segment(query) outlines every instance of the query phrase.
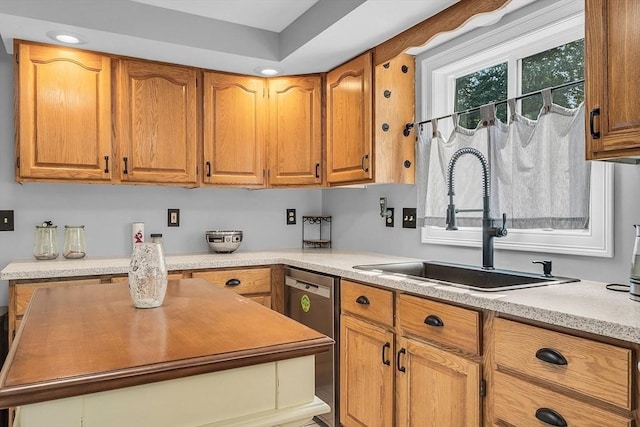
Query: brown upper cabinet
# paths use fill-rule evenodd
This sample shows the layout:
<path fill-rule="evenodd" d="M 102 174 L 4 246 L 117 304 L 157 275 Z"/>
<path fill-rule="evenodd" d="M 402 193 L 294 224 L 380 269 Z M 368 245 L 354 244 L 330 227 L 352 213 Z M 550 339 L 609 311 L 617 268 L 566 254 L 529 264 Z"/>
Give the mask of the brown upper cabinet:
<path fill-rule="evenodd" d="M 640 2 L 633 0 L 585 0 L 586 102 L 586 155 L 588 160 L 613 159 L 636 161 L 640 153 L 640 99 L 637 94 L 640 90 L 640 52 L 637 48 L 640 43 L 640 33 L 637 29 L 640 18 Z"/>
<path fill-rule="evenodd" d="M 203 143 L 204 183 L 211 184 L 256 187 L 263 187 L 265 181 L 264 158 L 267 130 L 267 109 L 266 80 L 262 78 L 211 72 L 204 72 Z"/>
<path fill-rule="evenodd" d="M 109 57 L 79 50 L 16 42 L 16 88 L 16 178 L 18 182 L 33 180 L 72 181 L 110 181 L 112 177 L 111 118 L 111 62 Z"/>
<path fill-rule="evenodd" d="M 322 113 L 321 76 L 299 76 L 268 79 L 205 71 L 204 84 L 204 112 L 203 116 L 204 136 L 203 154 L 204 182 L 210 184 L 255 187 L 321 185 L 322 181 L 321 168 L 322 137 L 321 128 Z"/>
<path fill-rule="evenodd" d="M 118 65 L 116 97 L 118 98 L 116 112 L 118 135 L 119 163 L 120 179 L 127 182 L 173 184 L 188 186 L 198 186 L 196 170 L 198 147 L 196 82 L 197 76 L 196 70 L 191 68 L 133 60 L 119 60 Z"/>
<path fill-rule="evenodd" d="M 390 61 L 373 68 L 372 54 L 368 52 L 330 71 L 327 76 L 326 89 L 327 128 L 326 132 L 327 156 L 327 185 L 367 183 L 414 183 L 414 142 L 411 131 L 405 132 L 405 125 L 414 121 L 415 70 L 413 57 L 403 54 Z"/>
<path fill-rule="evenodd" d="M 322 78 L 318 75 L 275 78 L 269 79 L 269 148 L 268 176 L 270 186 L 307 185 L 313 186 L 322 184 Z"/>

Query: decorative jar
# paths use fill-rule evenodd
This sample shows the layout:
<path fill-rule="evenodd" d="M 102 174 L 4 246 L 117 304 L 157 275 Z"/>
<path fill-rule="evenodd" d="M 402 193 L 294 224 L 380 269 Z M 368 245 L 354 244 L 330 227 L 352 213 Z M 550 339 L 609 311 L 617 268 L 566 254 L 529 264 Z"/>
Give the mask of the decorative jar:
<path fill-rule="evenodd" d="M 34 257 L 39 260 L 48 260 L 57 258 L 59 254 L 58 250 L 57 235 L 57 226 L 53 225 L 51 221 L 46 221 L 41 225 L 36 226 L 36 231 L 34 247 Z"/>
<path fill-rule="evenodd" d="M 163 302 L 165 296 L 167 285 L 167 270 L 162 245 L 157 243 L 138 243 L 134 245 L 128 275 L 130 293 L 135 307 L 140 308 L 152 308 L 160 306 Z"/>
<path fill-rule="evenodd" d="M 83 258 L 86 254 L 86 245 L 84 225 L 76 226 L 65 225 L 63 256 L 68 259 L 78 259 Z"/>

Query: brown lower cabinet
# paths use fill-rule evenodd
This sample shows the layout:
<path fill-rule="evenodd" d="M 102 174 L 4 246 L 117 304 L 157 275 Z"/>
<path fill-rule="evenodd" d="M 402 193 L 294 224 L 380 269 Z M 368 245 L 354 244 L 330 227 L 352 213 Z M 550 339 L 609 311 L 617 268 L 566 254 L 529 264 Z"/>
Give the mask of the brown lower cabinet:
<path fill-rule="evenodd" d="M 479 317 L 475 311 L 451 306 L 404 294 L 394 295 L 393 291 L 383 290 L 344 280 L 341 284 L 342 315 L 341 320 L 341 422 L 345 427 L 356 426 L 445 426 L 468 427 L 481 425 L 481 363 L 473 356 L 437 343 L 442 340 L 449 341 L 449 335 L 460 331 L 453 323 L 462 310 L 471 313 L 470 317 L 478 320 L 471 329 L 462 328 L 475 336 L 471 341 L 478 343 Z M 414 320 L 417 316 L 422 319 L 422 330 L 416 329 Z M 431 324 L 423 323 L 428 317 Z"/>
<path fill-rule="evenodd" d="M 529 320 L 506 319 L 493 312 L 483 311 L 350 281 L 341 280 L 341 421 L 345 427 L 430 426 L 446 427 L 497 426 L 565 426 L 596 427 L 639 426 L 640 372 L 638 368 L 639 345 L 542 324 L 532 325 Z"/>

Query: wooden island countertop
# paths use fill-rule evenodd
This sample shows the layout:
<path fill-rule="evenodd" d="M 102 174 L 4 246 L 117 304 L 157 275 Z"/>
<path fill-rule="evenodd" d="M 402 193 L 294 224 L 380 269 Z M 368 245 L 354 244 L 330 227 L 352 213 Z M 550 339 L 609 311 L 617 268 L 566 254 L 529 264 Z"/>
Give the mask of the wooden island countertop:
<path fill-rule="evenodd" d="M 334 340 L 280 314 L 229 291 L 215 287 L 203 279 L 183 279 L 169 282 L 166 297 L 161 307 L 150 309 L 138 309 L 134 307 L 126 284 L 109 284 L 40 289 L 36 291 L 0 374 L 0 407 L 17 406 L 168 380 L 317 354 L 331 348 Z"/>

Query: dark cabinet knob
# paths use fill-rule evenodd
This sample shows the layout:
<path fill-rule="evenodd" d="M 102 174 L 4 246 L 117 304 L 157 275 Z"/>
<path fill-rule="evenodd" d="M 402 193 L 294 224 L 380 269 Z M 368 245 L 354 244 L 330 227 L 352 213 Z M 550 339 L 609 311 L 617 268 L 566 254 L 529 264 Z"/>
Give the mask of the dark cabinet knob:
<path fill-rule="evenodd" d="M 590 132 L 592 139 L 599 139 L 600 137 L 600 132 L 595 132 L 595 126 L 594 122 L 595 120 L 595 116 L 599 116 L 600 114 L 600 108 L 595 108 L 590 111 L 590 117 L 589 121 L 590 127 Z"/>
<path fill-rule="evenodd" d="M 557 412 L 552 409 L 548 408 L 540 408 L 536 410 L 535 415 L 537 419 L 543 422 L 553 426 L 562 427 L 566 427 L 567 423 L 565 419 Z"/>
<path fill-rule="evenodd" d="M 391 91 L 389 90 L 385 90 L 383 93 L 384 97 L 386 98 L 390 98 L 391 96 Z"/>
<path fill-rule="evenodd" d="M 124 167 L 123 174 L 128 174 L 128 159 L 127 157 L 123 157 Z"/>
<path fill-rule="evenodd" d="M 105 164 L 104 174 L 105 173 L 109 173 L 109 156 L 104 156 Z"/>
<path fill-rule="evenodd" d="M 389 124 L 385 123 L 383 123 L 382 126 L 382 130 L 386 132 L 388 131 L 390 127 Z"/>
<path fill-rule="evenodd" d="M 225 284 L 225 286 L 233 287 L 237 286 L 241 284 L 241 282 L 239 279 L 233 278 L 231 279 L 229 279 Z"/>
<path fill-rule="evenodd" d="M 358 297 L 357 296 L 356 303 L 363 305 L 370 305 L 370 301 L 369 300 L 366 296 L 362 295 Z"/>
<path fill-rule="evenodd" d="M 408 72 L 409 68 L 408 66 L 404 65 L 401 68 L 402 72 L 406 74 Z"/>
<path fill-rule="evenodd" d="M 397 356 L 397 370 L 401 372 L 406 372 L 406 367 L 402 366 L 401 361 L 401 355 L 406 354 L 406 350 L 407 349 L 403 348 L 399 350 Z"/>
<path fill-rule="evenodd" d="M 392 345 L 388 342 L 386 342 L 382 347 L 382 363 L 385 365 L 389 366 L 391 362 L 386 356 L 386 350 L 390 348 L 391 346 Z"/>
<path fill-rule="evenodd" d="M 540 360 L 548 363 L 561 366 L 563 365 L 567 365 L 568 363 L 565 357 L 558 351 L 554 349 L 548 348 L 542 348 L 537 351 L 535 356 Z"/>
<path fill-rule="evenodd" d="M 426 325 L 434 327 L 443 327 L 444 323 L 440 317 L 435 315 L 429 315 L 425 318 L 424 322 Z"/>
<path fill-rule="evenodd" d="M 211 163 L 212 162 L 208 161 L 206 163 L 206 170 L 207 168 L 206 175 L 207 177 L 211 177 Z"/>

